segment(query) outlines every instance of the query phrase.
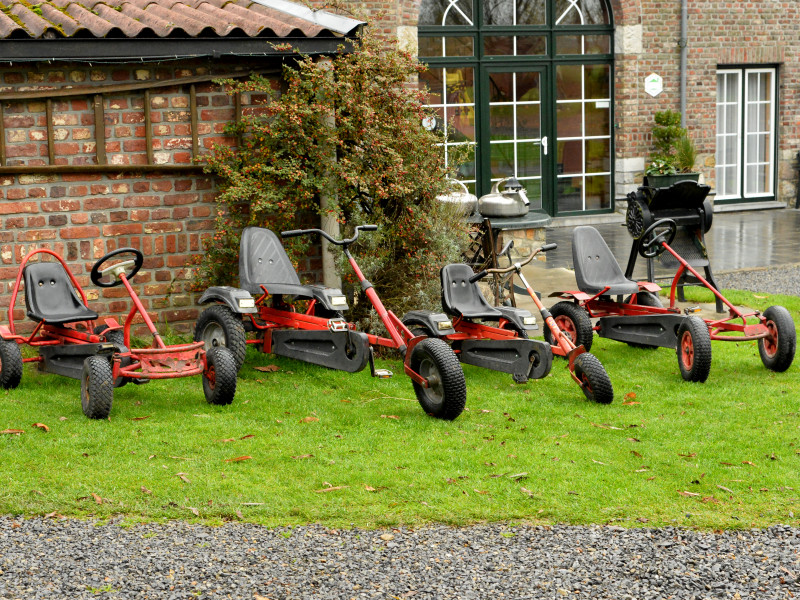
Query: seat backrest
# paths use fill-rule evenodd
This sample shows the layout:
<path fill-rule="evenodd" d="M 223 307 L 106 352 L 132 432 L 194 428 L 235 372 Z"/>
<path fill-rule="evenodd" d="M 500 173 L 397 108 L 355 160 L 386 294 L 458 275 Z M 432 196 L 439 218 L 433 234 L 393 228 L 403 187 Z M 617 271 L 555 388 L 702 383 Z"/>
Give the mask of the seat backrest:
<path fill-rule="evenodd" d="M 580 291 L 598 290 L 604 287 L 628 281 L 616 259 L 601 235 L 593 226 L 578 226 L 573 230 L 572 241 L 573 263 L 577 283 Z"/>
<path fill-rule="evenodd" d="M 473 314 L 478 312 L 493 313 L 498 311 L 487 302 L 476 283 L 472 283 L 468 280 L 475 274 L 470 266 L 461 263 L 445 265 L 440 272 L 442 292 L 442 304 L 445 312 L 452 315 Z"/>
<path fill-rule="evenodd" d="M 63 321 L 65 315 L 73 314 L 77 317 L 86 318 L 84 312 L 88 309 L 76 292 L 67 273 L 61 264 L 57 262 L 38 262 L 27 264 L 24 269 L 25 297 L 28 314 L 38 320 L 52 320 L 56 314 L 55 320 Z"/>
<path fill-rule="evenodd" d="M 257 227 L 246 227 L 243 232 L 240 243 L 239 267 L 240 287 L 254 294 L 261 293 L 260 285 L 264 284 L 275 283 L 300 285 L 300 280 L 279 238 L 275 233 L 268 229 Z"/>

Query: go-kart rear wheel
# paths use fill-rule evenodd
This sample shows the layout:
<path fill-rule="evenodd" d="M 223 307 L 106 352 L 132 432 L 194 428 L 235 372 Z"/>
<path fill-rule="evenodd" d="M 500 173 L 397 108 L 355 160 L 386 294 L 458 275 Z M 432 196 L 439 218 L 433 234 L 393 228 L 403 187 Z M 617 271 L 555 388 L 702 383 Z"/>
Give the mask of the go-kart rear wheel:
<path fill-rule="evenodd" d="M 766 309 L 763 314 L 766 326 L 770 333 L 769 337 L 758 339 L 758 346 L 759 352 L 763 365 L 774 372 L 785 372 L 793 362 L 796 349 L 796 332 L 793 320 L 788 310 L 784 306 L 774 305 Z"/>
<path fill-rule="evenodd" d="M 657 295 L 647 291 L 639 291 L 636 296 L 637 299 L 636 304 L 642 306 L 661 308 L 663 308 L 663 304 Z M 658 346 L 633 342 L 625 342 L 631 347 L 635 348 L 652 350 L 658 348 Z M 632 302 L 633 296 L 629 296 L 624 299 L 624 304 L 631 304 Z"/>
<path fill-rule="evenodd" d="M 561 301 L 551 307 L 550 312 L 562 334 L 567 335 L 575 346 L 583 345 L 587 352 L 591 349 L 593 338 L 593 330 L 591 320 L 585 309 L 571 301 Z M 544 339 L 551 345 L 557 345 L 554 339 L 549 327 L 544 327 Z"/>
<path fill-rule="evenodd" d="M 204 341 L 206 350 L 217 347 L 226 347 L 234 356 L 237 372 L 244 362 L 246 354 L 246 335 L 241 317 L 234 314 L 226 305 L 212 305 L 201 313 L 196 323 L 194 334 L 194 341 Z"/>
<path fill-rule="evenodd" d="M 711 341 L 708 327 L 702 319 L 691 315 L 685 319 L 678 329 L 676 351 L 680 370 L 684 381 L 703 382 L 709 377 L 711 363 Z"/>
<path fill-rule="evenodd" d="M 108 417 L 112 407 L 114 386 L 112 368 L 108 359 L 100 356 L 89 356 L 84 360 L 81 381 L 81 398 L 82 410 L 87 417 L 93 419 L 104 419 Z"/>
<path fill-rule="evenodd" d="M 236 363 L 232 353 L 225 347 L 213 347 L 206 351 L 206 359 L 207 367 L 203 375 L 203 389 L 207 403 L 218 405 L 227 405 L 232 403 L 236 391 L 237 371 Z"/>
<path fill-rule="evenodd" d="M 5 389 L 14 389 L 19 385 L 23 370 L 23 360 L 19 346 L 16 342 L 9 340 L 0 340 L 0 386 Z"/>
<path fill-rule="evenodd" d="M 603 404 L 610 404 L 613 400 L 613 387 L 609 377 L 602 363 L 593 355 L 587 352 L 577 356 L 574 362 L 575 375 L 581 381 L 580 386 L 588 400 Z"/>
<path fill-rule="evenodd" d="M 426 388 L 414 381 L 413 386 L 419 403 L 427 414 L 445 420 L 453 420 L 460 415 L 466 405 L 466 382 L 460 363 L 451 348 L 442 339 L 428 338 L 414 346 L 409 362 L 411 369 L 427 380 L 430 387 Z"/>

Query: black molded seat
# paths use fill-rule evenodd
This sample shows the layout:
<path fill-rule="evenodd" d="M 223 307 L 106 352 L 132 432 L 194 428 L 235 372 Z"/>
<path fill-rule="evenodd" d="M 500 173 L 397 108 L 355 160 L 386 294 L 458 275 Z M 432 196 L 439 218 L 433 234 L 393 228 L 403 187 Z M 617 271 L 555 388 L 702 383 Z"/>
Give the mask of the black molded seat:
<path fill-rule="evenodd" d="M 466 318 L 478 318 L 496 321 L 503 317 L 503 313 L 489 304 L 484 297 L 476 283 L 470 283 L 469 279 L 475 274 L 467 264 L 451 264 L 443 267 L 440 272 L 442 291 L 442 303 L 444 311 L 451 316 L 462 316 Z"/>
<path fill-rule="evenodd" d="M 323 291 L 332 289 L 322 286 L 302 284 L 278 236 L 269 229 L 257 227 L 246 227 L 243 232 L 240 243 L 239 269 L 240 287 L 255 295 L 263 294 L 262 284 L 271 295 L 289 295 L 304 298 L 323 299 Z"/>
<path fill-rule="evenodd" d="M 36 321 L 43 321 L 50 324 L 59 324 L 98 319 L 98 314 L 88 308 L 77 294 L 66 271 L 61 263 L 30 263 L 24 268 L 25 295 L 28 317 Z"/>
<path fill-rule="evenodd" d="M 572 238 L 573 262 L 577 284 L 580 290 L 586 293 L 594 295 L 602 292 L 606 295 L 619 295 L 632 294 L 638 292 L 638 284 L 625 276 L 621 268 L 599 232 L 591 226 L 579 226 L 574 229 Z M 603 292 L 606 287 L 610 287 L 607 291 Z"/>

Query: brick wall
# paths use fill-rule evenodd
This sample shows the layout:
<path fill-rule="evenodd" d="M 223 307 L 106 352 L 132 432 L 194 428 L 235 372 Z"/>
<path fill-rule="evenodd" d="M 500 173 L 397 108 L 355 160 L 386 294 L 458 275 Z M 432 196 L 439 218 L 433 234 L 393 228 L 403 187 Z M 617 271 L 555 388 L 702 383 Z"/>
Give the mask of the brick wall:
<path fill-rule="evenodd" d="M 687 97 L 686 123 L 700 153 L 699 161 L 707 183 L 715 185 L 716 117 L 716 69 L 721 66 L 777 66 L 779 80 L 778 163 L 777 200 L 793 204 L 796 191 L 797 173 L 793 168 L 795 155 L 800 148 L 800 63 L 800 3 L 795 1 L 739 2 L 705 0 L 689 2 Z M 650 130 L 654 113 L 669 108 L 679 110 L 679 73 L 680 1 L 662 2 L 657 0 L 631 1 L 614 0 L 615 21 L 618 27 L 618 36 L 627 31 L 630 36 L 628 45 L 617 43 L 616 83 L 617 159 L 646 158 L 652 150 Z M 654 98 L 644 92 L 643 80 L 652 71 L 664 78 L 664 92 Z M 630 173 L 634 181 L 640 181 L 641 173 Z"/>
<path fill-rule="evenodd" d="M 197 315 L 196 294 L 190 290 L 192 259 L 202 253 L 204 239 L 212 235 L 217 181 L 200 170 L 151 170 L 108 172 L 33 172 L 48 162 L 46 104 L 44 100 L 3 101 L 3 106 L 7 167 L 31 167 L 31 172 L 0 173 L 0 317 L 5 323 L 11 290 L 22 258 L 34 248 L 47 247 L 64 256 L 89 297 L 91 308 L 103 315 L 123 317 L 131 306 L 123 287 L 102 290 L 90 283 L 88 274 L 95 260 L 115 248 L 133 246 L 145 254 L 144 266 L 133 282 L 144 304 L 158 322 L 168 322 L 179 330 L 190 330 Z M 99 68 L 76 65 L 0 69 L 0 92 L 111 85 L 207 75 L 211 67 L 199 64 L 152 68 L 140 66 Z M 192 137 L 187 86 L 151 89 L 150 105 L 153 163 L 167 166 L 192 164 Z M 146 165 L 148 161 L 146 145 L 143 91 L 111 93 L 104 100 L 107 162 L 112 165 Z M 95 126 L 92 96 L 52 100 L 53 142 L 56 165 L 96 165 Z M 215 142 L 234 143 L 222 135 L 224 124 L 234 118 L 234 100 L 213 83 L 197 83 L 196 87 L 199 153 L 208 152 Z M 213 73 L 248 72 L 249 65 L 215 64 Z M 300 270 L 316 270 L 320 257 L 312 256 Z M 24 319 L 24 311 L 19 309 L 15 318 Z"/>

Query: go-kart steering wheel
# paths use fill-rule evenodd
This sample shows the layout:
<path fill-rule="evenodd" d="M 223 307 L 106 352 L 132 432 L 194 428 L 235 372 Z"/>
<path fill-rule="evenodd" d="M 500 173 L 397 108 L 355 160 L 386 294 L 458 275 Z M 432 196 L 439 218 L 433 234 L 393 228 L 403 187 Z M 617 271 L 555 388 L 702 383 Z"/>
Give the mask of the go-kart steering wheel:
<path fill-rule="evenodd" d="M 92 268 L 90 276 L 92 282 L 98 286 L 106 288 L 120 285 L 123 281 L 116 276 L 109 282 L 105 282 L 101 279 L 107 272 L 126 268 L 133 264 L 133 269 L 129 272 L 125 273 L 127 279 L 131 279 L 139 270 L 143 264 L 144 256 L 139 250 L 129 247 L 118 249 L 108 253 L 97 261 Z M 101 266 L 116 255 L 132 253 L 136 258 L 123 261 L 101 270 Z"/>
<path fill-rule="evenodd" d="M 665 244 L 668 245 L 672 243 L 677 233 L 677 225 L 672 219 L 661 219 L 648 227 L 641 236 L 639 250 L 640 255 L 645 258 L 653 258 L 658 256 L 665 251 Z M 666 228 L 662 231 L 656 234 L 655 230 L 661 228 Z M 647 238 L 652 235 L 652 239 Z"/>

